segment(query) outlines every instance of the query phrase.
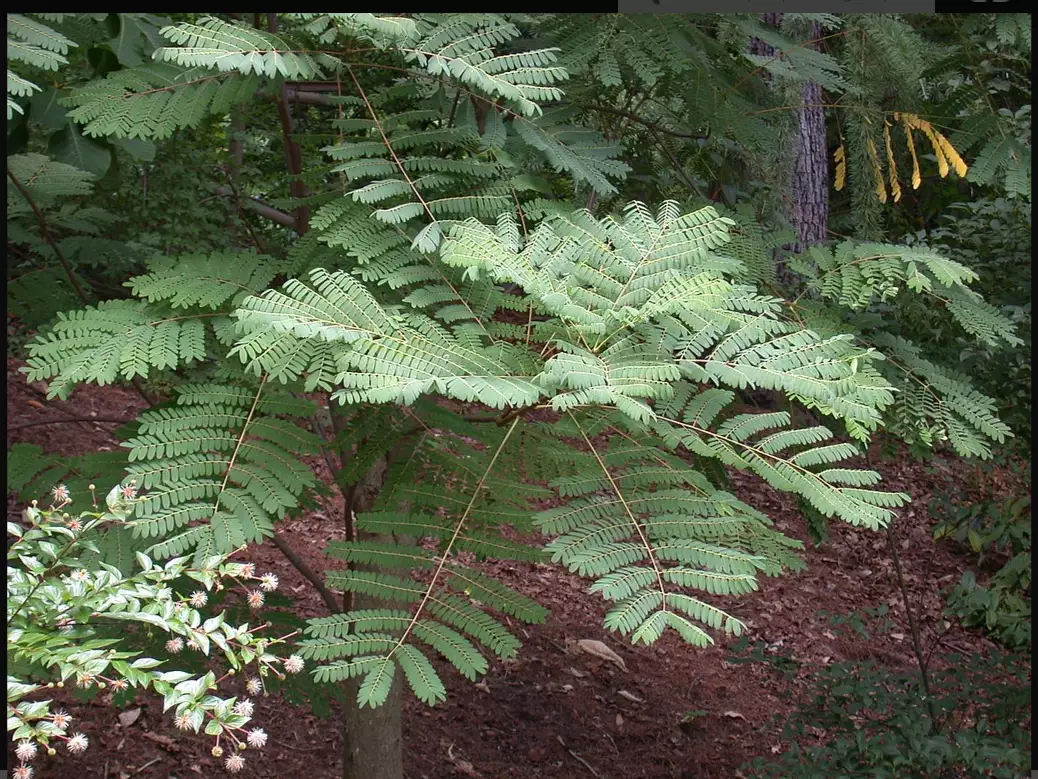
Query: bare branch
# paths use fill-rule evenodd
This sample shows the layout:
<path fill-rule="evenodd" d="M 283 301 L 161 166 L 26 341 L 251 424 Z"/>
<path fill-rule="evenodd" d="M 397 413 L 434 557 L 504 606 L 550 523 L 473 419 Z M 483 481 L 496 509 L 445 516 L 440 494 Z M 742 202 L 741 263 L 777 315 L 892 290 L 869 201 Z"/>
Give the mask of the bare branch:
<path fill-rule="evenodd" d="M 95 423 L 128 424 L 136 421 L 132 419 L 105 417 L 69 417 L 71 418 L 40 420 L 13 425 L 8 425 L 8 431 L 44 425 L 70 423 Z"/>
<path fill-rule="evenodd" d="M 294 216 L 265 204 L 253 197 L 242 197 L 241 205 L 253 211 L 260 216 L 283 226 L 296 229 L 296 220 Z M 235 191 L 230 187 L 219 186 L 215 188 L 216 194 L 225 197 L 236 197 Z"/>

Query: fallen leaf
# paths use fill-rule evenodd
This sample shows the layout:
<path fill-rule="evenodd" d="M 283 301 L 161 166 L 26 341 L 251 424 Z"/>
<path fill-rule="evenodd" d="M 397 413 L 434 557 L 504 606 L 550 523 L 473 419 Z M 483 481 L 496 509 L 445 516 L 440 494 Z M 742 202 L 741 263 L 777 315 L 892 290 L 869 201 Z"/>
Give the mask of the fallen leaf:
<path fill-rule="evenodd" d="M 126 728 L 132 725 L 140 716 L 141 712 L 141 708 L 132 709 L 122 712 L 118 715 L 118 720 L 122 727 Z"/>
<path fill-rule="evenodd" d="M 905 639 L 905 635 L 901 633 L 891 633 L 891 638 L 897 641 L 902 641 Z"/>
<path fill-rule="evenodd" d="M 481 681 L 475 684 L 475 688 L 480 690 L 486 693 L 490 693 L 490 689 L 488 685 L 485 680 L 481 680 Z"/>
<path fill-rule="evenodd" d="M 746 719 L 744 715 L 737 711 L 726 711 L 723 716 L 731 718 L 735 718 L 744 720 Z"/>
<path fill-rule="evenodd" d="M 623 724 L 624 724 L 624 720 L 621 714 L 617 712 L 615 720 L 616 726 L 618 728 L 622 728 Z"/>
<path fill-rule="evenodd" d="M 588 639 L 577 640 L 575 645 L 577 649 L 586 653 L 607 661 L 616 665 L 625 672 L 627 672 L 627 668 L 623 659 L 601 641 Z"/>
<path fill-rule="evenodd" d="M 453 754 L 453 743 L 448 747 L 447 754 L 447 758 L 455 768 L 459 772 L 469 776 L 478 776 L 472 763 L 460 757 Z"/>
<path fill-rule="evenodd" d="M 628 700 L 636 703 L 640 703 L 644 702 L 644 700 L 633 694 L 625 690 L 619 690 L 617 694 L 622 697 Z"/>
<path fill-rule="evenodd" d="M 568 673 L 577 678 L 583 678 L 588 675 L 584 672 L 572 667 L 567 669 Z"/>
<path fill-rule="evenodd" d="M 568 684 L 561 686 L 561 690 L 568 693 L 574 689 L 573 685 L 569 684 Z"/>
<path fill-rule="evenodd" d="M 172 738 L 163 735 L 145 731 L 141 733 L 142 736 L 160 745 L 170 751 L 176 752 L 180 751 L 180 748 Z"/>

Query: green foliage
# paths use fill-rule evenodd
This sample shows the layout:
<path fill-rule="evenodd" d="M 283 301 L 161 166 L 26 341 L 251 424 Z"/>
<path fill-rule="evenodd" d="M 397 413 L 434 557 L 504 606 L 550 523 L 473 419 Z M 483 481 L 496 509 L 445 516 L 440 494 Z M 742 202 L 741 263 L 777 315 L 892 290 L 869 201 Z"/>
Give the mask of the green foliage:
<path fill-rule="evenodd" d="M 309 416 L 313 405 L 261 384 L 249 386 L 193 383 L 178 389 L 175 404 L 143 413 L 138 419 L 137 434 L 123 444 L 129 451 L 128 474 L 149 492 L 135 507 L 134 534 L 157 541 L 149 552 L 162 558 L 194 549 L 196 562 L 214 554 L 225 554 L 244 544 L 260 541 L 272 534 L 273 522 L 299 503 L 299 495 L 314 484 L 314 473 L 300 462 L 299 455 L 317 450 L 317 437 L 280 415 Z"/>
<path fill-rule="evenodd" d="M 326 576 L 329 588 L 358 597 L 354 611 L 310 620 L 301 648 L 320 683 L 359 678 L 359 705 L 384 703 L 399 669 L 417 698 L 432 705 L 446 695 L 434 654 L 470 680 L 487 672 L 487 655 L 509 658 L 520 648 L 509 621 L 541 622 L 545 609 L 472 565 L 472 559 L 553 560 L 584 576 L 609 604 L 605 626 L 648 645 L 670 628 L 696 646 L 712 642 L 711 631 L 741 632 L 739 619 L 710 602 L 755 592 L 758 577 L 798 567 L 798 545 L 775 530 L 766 516 L 723 489 L 725 468 L 749 470 L 820 515 L 875 529 L 891 521 L 908 496 L 880 489 L 878 474 L 847 463 L 883 424 L 928 444 L 947 436 L 961 452 L 982 454 L 1007 433 L 987 399 L 888 328 L 868 324 L 903 286 L 918 300 L 937 294 L 966 333 L 985 345 L 1014 341 L 1011 324 L 971 288 L 971 268 L 919 248 L 846 244 L 808 256 L 802 271 L 813 282 L 803 295 L 778 288 L 771 255 L 789 233 L 760 221 L 761 212 L 689 204 L 684 162 L 723 192 L 762 191 L 746 170 L 768 168 L 784 131 L 766 119 L 775 97 L 760 76 L 794 87 L 813 81 L 852 100 L 865 149 L 865 120 L 923 64 L 908 51 L 890 77 L 866 93 L 846 56 L 801 45 L 798 24 L 840 25 L 832 15 L 796 15 L 779 31 L 744 16 L 644 20 L 619 16 L 529 19 L 491 14 L 288 14 L 263 31 L 239 19 L 179 18 L 152 32 L 148 18 L 119 18 L 118 63 L 56 98 L 85 137 L 115 139 L 158 162 L 134 165 L 142 193 L 155 173 L 161 198 L 216 162 L 211 148 L 235 140 L 261 160 L 272 141 L 289 152 L 291 181 L 258 165 L 226 174 L 237 208 L 258 197 L 311 217 L 299 238 L 247 227 L 260 255 L 234 247 L 234 237 L 180 237 L 181 222 L 211 225 L 227 211 L 199 217 L 207 173 L 141 243 L 159 251 L 124 285 L 130 296 L 64 313 L 30 345 L 27 376 L 48 382 L 49 397 L 65 397 L 78 383 L 161 377 L 173 384 L 172 398 L 143 413 L 125 442 L 128 475 L 147 491 L 118 550 L 145 541 L 154 557 L 193 554 L 196 563 L 265 537 L 317 484 L 305 456 L 334 448 L 342 492 L 363 498 L 353 537 L 327 549 L 347 566 Z M 786 411 L 753 411 L 740 405 L 737 393 L 770 392 L 840 425 L 846 438 Z M 906 21 L 850 19 L 876 49 L 917 39 Z M 180 160 L 165 180 L 160 173 L 177 143 L 209 148 Z M 330 401 L 335 437 L 325 441 L 301 425 L 318 430 L 324 400 Z M 788 53 L 761 61 L 746 53 L 751 37 Z M 658 135 L 701 138 L 678 158 Z M 122 213 L 140 214 L 134 188 L 113 196 Z M 23 489 L 38 484 L 40 470 L 21 463 Z M 629 197 L 635 186 L 652 196 L 653 208 Z M 293 82 L 327 79 L 322 94 Z M 659 170 L 663 154 L 671 176 L 629 176 Z M 329 164 L 294 167 L 321 152 Z M 536 529 L 549 539 L 544 550 L 526 534 Z M 168 43 L 141 64 L 160 33 Z M 924 393 L 906 391 L 921 376 Z"/>
<path fill-rule="evenodd" d="M 1030 358 L 1031 286 L 1031 206 L 1023 201 L 988 197 L 969 202 L 953 204 L 936 227 L 908 238 L 912 242 L 925 241 L 956 257 L 980 277 L 975 287 L 1013 324 L 1022 342 L 1010 348 L 993 346 L 962 338 L 960 334 L 940 325 L 930 328 L 926 352 L 945 356 L 945 363 L 958 364 L 959 372 L 971 376 L 978 388 L 996 400 L 1000 418 L 1015 432 L 1014 449 L 1029 451 L 1031 424 L 1031 362 Z"/>
<path fill-rule="evenodd" d="M 22 503 L 29 503 L 34 500 L 43 500 L 54 484 L 65 484 L 70 494 L 69 511 L 86 511 L 92 500 L 88 485 L 96 483 L 117 483 L 121 481 L 128 461 L 124 451 L 94 452 L 79 456 L 66 457 L 59 454 L 47 454 L 37 444 L 20 443 L 12 445 L 7 454 L 7 491 L 14 494 Z"/>
<path fill-rule="evenodd" d="M 95 80 L 74 91 L 63 103 L 73 109 L 69 116 L 83 127 L 83 133 L 89 136 L 111 136 L 117 138 L 160 139 L 169 137 L 176 129 L 195 127 L 210 114 L 226 113 L 231 106 L 248 99 L 261 84 L 257 76 L 212 74 L 201 68 L 185 68 L 169 64 L 153 63 L 114 72 L 102 80 Z"/>
<path fill-rule="evenodd" d="M 18 14 L 7 14 L 7 55 L 9 64 L 16 62 L 28 67 L 52 72 L 68 62 L 65 56 L 76 43 L 34 17 L 43 17 L 49 15 L 37 14 L 28 15 Z M 7 118 L 9 122 L 15 113 L 21 114 L 25 111 L 12 97 L 25 97 L 41 90 L 38 85 L 7 69 Z"/>
<path fill-rule="evenodd" d="M 989 441 L 1002 442 L 1013 433 L 996 415 L 996 403 L 973 388 L 971 381 L 960 373 L 937 364 L 923 356 L 919 346 L 903 336 L 880 315 L 907 306 L 921 306 L 932 310 L 934 301 L 943 305 L 954 322 L 972 339 L 992 348 L 1022 344 L 1013 322 L 968 286 L 978 275 L 964 265 L 930 251 L 897 246 L 843 242 L 833 252 L 816 247 L 791 262 L 791 266 L 808 280 L 808 290 L 817 300 L 803 306 L 807 321 L 825 331 L 839 331 L 851 326 L 859 330 L 859 339 L 881 350 L 886 359 L 878 365 L 899 395 L 887 418 L 887 424 L 905 440 L 931 446 L 934 441 L 947 440 L 960 455 L 987 457 L 991 454 Z M 839 316 L 841 308 L 852 314 Z"/>
<path fill-rule="evenodd" d="M 948 595 L 947 612 L 969 627 L 982 627 L 1001 643 L 1011 649 L 1025 649 L 1031 645 L 1031 527 L 1030 498 L 1024 497 L 964 505 L 943 499 L 935 501 L 930 507 L 931 514 L 943 518 L 934 528 L 934 538 L 951 538 L 976 553 L 978 569 L 984 564 L 986 558 L 993 557 L 1001 565 L 984 586 L 979 584 L 976 573 L 968 569 Z"/>
<path fill-rule="evenodd" d="M 287 79 L 310 80 L 323 74 L 317 60 L 328 61 L 327 57 L 296 54 L 290 44 L 276 35 L 242 25 L 231 24 L 212 17 L 204 17 L 196 23 L 182 23 L 163 28 L 160 33 L 176 46 L 157 48 L 154 58 L 159 61 L 171 62 L 187 68 L 201 67 L 214 69 L 223 72 L 234 71 L 246 76 L 254 74 L 272 78 L 279 75 Z"/>
<path fill-rule="evenodd" d="M 1029 663 L 1025 659 L 993 653 L 990 657 L 951 655 L 942 658 L 947 667 L 931 673 L 932 701 L 940 721 L 933 724 L 917 671 L 898 671 L 872 664 L 837 663 L 815 674 L 815 687 L 791 716 L 785 717 L 782 737 L 794 745 L 778 758 L 757 758 L 740 769 L 748 776 L 761 777 L 931 777 L 952 776 L 1017 778 L 1030 767 L 1030 735 L 1024 724 L 1030 713 Z"/>
<path fill-rule="evenodd" d="M 34 743 L 46 748 L 63 740 L 72 754 L 87 749 L 88 738 L 70 728 L 68 714 L 52 710 L 51 700 L 38 700 L 41 692 L 70 680 L 83 689 L 111 687 L 116 693 L 132 689 L 151 690 L 163 696 L 163 709 L 173 711 L 180 729 L 226 734 L 244 730 L 252 714 L 236 705 L 236 698 L 221 696 L 215 672 L 187 673 L 173 658 L 188 642 L 191 649 L 209 657 L 218 648 L 232 669 L 245 672 L 253 663 L 264 674 L 284 661 L 269 650 L 282 641 L 262 638 L 246 625 L 235 626 L 221 613 L 207 619 L 201 611 L 209 592 L 226 581 L 249 579 L 248 566 L 228 562 L 225 555 L 208 558 L 199 566 L 190 566 L 185 558 L 173 558 L 160 565 L 140 552 L 130 573 L 97 559 L 107 536 L 133 523 L 134 492 L 116 485 L 107 495 L 105 510 L 85 511 L 74 517 L 64 510 L 70 501 L 66 485 L 54 487 L 55 502 L 48 511 L 34 506 L 25 510 L 22 523 L 8 521 L 7 586 L 8 614 L 7 659 L 8 731 L 19 746 L 17 757 L 26 762 L 36 754 Z M 157 631 L 169 637 L 162 657 L 151 657 L 140 650 L 149 642 L 132 627 L 141 625 L 147 634 Z M 185 584 L 203 588 L 188 596 L 178 594 Z"/>
<path fill-rule="evenodd" d="M 1031 79 L 1030 75 L 1031 53 L 1030 19 L 1022 14 L 990 14 L 966 18 L 961 37 L 961 52 L 954 52 L 948 59 L 958 56 L 964 59 L 961 72 L 949 74 L 948 61 L 940 62 L 945 80 L 940 84 L 941 98 L 936 108 L 940 111 L 954 110 L 967 117 L 952 139 L 960 148 L 976 148 L 975 159 L 968 176 L 970 182 L 981 185 L 995 185 L 1009 198 L 1031 199 Z"/>
<path fill-rule="evenodd" d="M 82 303 L 77 286 L 86 294 L 104 286 L 130 269 L 139 256 L 137 246 L 109 237 L 119 221 L 115 214 L 86 201 L 95 191 L 93 177 L 83 170 L 36 153 L 8 156 L 8 297 L 10 313 L 26 328 L 37 330 L 52 320 L 57 313 L 74 308 Z M 46 226 L 46 234 L 40 224 L 41 218 Z"/>

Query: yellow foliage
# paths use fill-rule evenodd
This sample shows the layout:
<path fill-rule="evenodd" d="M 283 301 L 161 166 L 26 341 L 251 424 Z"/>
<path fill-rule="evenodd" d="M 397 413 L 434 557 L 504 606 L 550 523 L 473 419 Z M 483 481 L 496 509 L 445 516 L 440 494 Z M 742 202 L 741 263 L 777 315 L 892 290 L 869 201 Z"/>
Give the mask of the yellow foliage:
<path fill-rule="evenodd" d="M 891 139 L 889 122 L 884 122 L 884 137 L 889 169 L 889 178 L 891 193 L 895 203 L 899 201 L 901 197 L 901 191 Z"/>
<path fill-rule="evenodd" d="M 876 189 L 875 189 L 877 197 L 881 203 L 887 202 L 887 194 L 884 182 L 882 169 L 876 147 L 872 139 L 868 138 L 866 142 L 867 147 L 874 174 Z"/>
<path fill-rule="evenodd" d="M 840 146 L 834 152 L 835 173 L 834 190 L 841 191 L 845 185 L 846 177 L 846 154 L 844 145 L 841 140 Z"/>
<path fill-rule="evenodd" d="M 905 144 L 912 163 L 911 185 L 914 190 L 921 186 L 922 179 L 919 160 L 913 137 L 913 129 L 923 133 L 929 142 L 937 162 L 939 175 L 943 178 L 953 169 L 959 177 L 965 177 L 969 168 L 951 142 L 929 122 L 915 114 L 895 112 L 892 120 L 901 123 L 905 134 Z M 892 138 L 890 121 L 884 121 L 883 133 L 888 170 L 885 176 L 875 141 L 871 138 L 866 138 L 866 146 L 875 181 L 875 193 L 881 203 L 886 203 L 888 198 L 887 181 L 894 202 L 899 202 L 902 192 Z M 834 151 L 835 173 L 834 189 L 841 191 L 846 183 L 847 169 L 846 150 L 841 138 L 840 146 Z"/>
<path fill-rule="evenodd" d="M 905 117 L 901 117 L 906 138 L 906 145 L 912 160 L 913 168 L 911 184 L 913 189 L 918 189 L 921 184 L 921 175 L 910 124 Z M 899 114 L 895 114 L 895 120 L 899 118 Z"/>

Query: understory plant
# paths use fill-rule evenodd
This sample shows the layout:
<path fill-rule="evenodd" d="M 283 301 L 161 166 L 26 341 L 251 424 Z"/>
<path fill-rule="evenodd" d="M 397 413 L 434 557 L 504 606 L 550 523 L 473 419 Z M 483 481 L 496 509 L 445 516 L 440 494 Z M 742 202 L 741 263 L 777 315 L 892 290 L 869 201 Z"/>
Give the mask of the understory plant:
<path fill-rule="evenodd" d="M 969 627 L 983 629 L 1008 649 L 1023 650 L 1031 645 L 1031 603 L 1030 592 L 1032 580 L 1031 547 L 1031 510 L 1029 497 L 1017 497 L 1001 501 L 989 500 L 972 503 L 943 499 L 934 501 L 930 512 L 943 518 L 934 529 L 935 539 L 950 538 L 975 554 L 977 571 L 967 569 L 947 595 L 947 613 Z M 977 577 L 986 562 L 989 573 L 982 583 Z"/>
<path fill-rule="evenodd" d="M 272 651 L 289 637 L 267 638 L 260 626 L 232 625 L 222 613 L 207 617 L 203 610 L 213 589 L 253 585 L 249 600 L 262 602 L 262 592 L 277 586 L 276 576 L 257 576 L 253 564 L 230 562 L 225 554 L 209 557 L 196 566 L 185 556 L 158 563 L 139 551 L 129 573 L 103 561 L 103 547 L 112 547 L 130 532 L 137 495 L 131 486 L 115 486 L 107 495 L 104 508 L 71 515 L 65 510 L 70 500 L 66 485 L 53 489 L 54 503 L 46 510 L 35 504 L 24 511 L 23 522 L 8 522 L 7 615 L 7 729 L 20 764 L 12 769 L 15 777 L 33 777 L 33 761 L 41 751 L 53 756 L 59 744 L 75 757 L 88 749 L 91 736 L 72 723 L 80 717 L 57 706 L 51 696 L 64 686 L 114 695 L 135 689 L 157 693 L 179 730 L 204 733 L 215 738 L 212 751 L 232 773 L 242 769 L 246 747 L 261 749 L 268 738 L 262 727 L 247 729 L 255 710 L 249 698 L 260 691 L 260 677 L 297 672 L 303 667 L 300 657 L 280 657 Z M 191 673 L 178 668 L 181 651 L 220 659 L 227 672 Z M 169 636 L 156 655 L 140 648 L 153 646 L 152 633 Z"/>
<path fill-rule="evenodd" d="M 989 656 L 952 654 L 932 659 L 945 667 L 930 671 L 930 702 L 917 671 L 894 669 L 873 663 L 836 663 L 819 670 L 807 700 L 798 704 L 793 714 L 785 717 L 781 738 L 792 745 L 780 757 L 758 758 L 741 767 L 746 776 L 797 779 L 821 779 L 835 776 L 886 779 L 909 776 L 924 779 L 955 777 L 1017 779 L 1031 769 L 1030 709 L 1031 690 L 1029 657 L 996 653 Z"/>

